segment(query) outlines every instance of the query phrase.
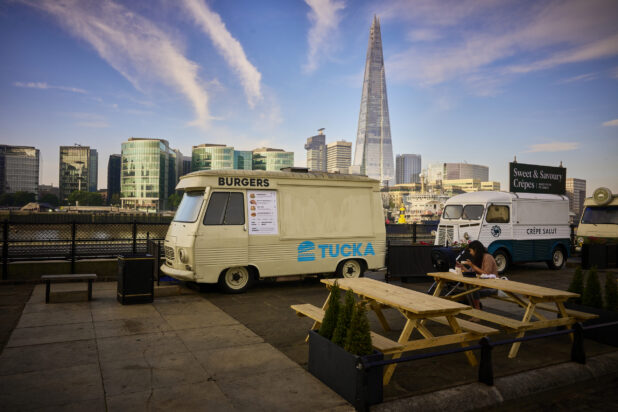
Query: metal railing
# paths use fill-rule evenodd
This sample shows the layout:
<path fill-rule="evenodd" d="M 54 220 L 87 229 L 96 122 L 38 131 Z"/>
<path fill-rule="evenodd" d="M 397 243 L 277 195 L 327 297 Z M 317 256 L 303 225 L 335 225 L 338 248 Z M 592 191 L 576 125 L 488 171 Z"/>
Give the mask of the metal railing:
<path fill-rule="evenodd" d="M 437 223 L 432 224 L 426 223 L 412 223 L 410 224 L 386 224 L 386 232 L 387 240 L 393 243 L 399 243 L 404 244 L 426 242 L 424 243 L 433 244 L 435 236 L 431 232 L 437 229 Z"/>
<path fill-rule="evenodd" d="M 480 357 L 478 369 L 478 381 L 487 385 L 492 386 L 494 382 L 492 355 L 493 347 L 555 336 L 573 333 L 573 338 L 571 350 L 571 361 L 582 364 L 586 364 L 586 356 L 584 348 L 584 331 L 594 329 L 614 326 L 618 326 L 618 321 L 594 325 L 584 326 L 580 323 L 575 323 L 572 329 L 559 330 L 545 333 L 498 341 L 492 341 L 486 337 L 481 338 L 478 344 L 464 347 L 456 348 L 404 357 L 379 361 L 365 362 L 360 357 L 357 367 L 361 369 L 366 369 L 393 364 L 408 362 L 474 350 L 480 350 Z"/>
<path fill-rule="evenodd" d="M 135 220 L 131 222 L 91 222 L 87 223 L 74 221 L 69 223 L 29 222 L 17 222 L 2 220 L 1 256 L 3 280 L 8 278 L 8 263 L 18 261 L 47 260 L 69 260 L 71 264 L 71 273 L 75 272 L 75 261 L 80 259 L 109 258 L 124 254 L 146 253 L 148 240 L 164 240 L 169 226 L 169 222 L 142 222 Z"/>

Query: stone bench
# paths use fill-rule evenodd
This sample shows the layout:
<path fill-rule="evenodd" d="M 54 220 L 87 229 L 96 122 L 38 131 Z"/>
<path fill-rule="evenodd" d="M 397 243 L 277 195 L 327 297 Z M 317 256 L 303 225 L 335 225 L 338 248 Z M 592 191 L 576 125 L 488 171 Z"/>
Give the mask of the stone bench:
<path fill-rule="evenodd" d="M 49 304 L 50 296 L 50 290 L 52 282 L 59 282 L 82 281 L 88 281 L 88 301 L 92 300 L 92 282 L 97 279 L 97 274 L 61 274 L 57 275 L 45 275 L 41 276 L 41 280 L 46 283 L 45 302 Z"/>

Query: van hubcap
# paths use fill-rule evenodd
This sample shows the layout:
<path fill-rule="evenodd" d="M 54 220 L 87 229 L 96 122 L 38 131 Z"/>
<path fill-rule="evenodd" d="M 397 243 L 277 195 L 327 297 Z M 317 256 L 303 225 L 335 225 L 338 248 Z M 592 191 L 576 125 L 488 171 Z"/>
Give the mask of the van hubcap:
<path fill-rule="evenodd" d="M 243 287 L 248 283 L 249 279 L 249 274 L 246 268 L 242 267 L 238 267 L 236 268 L 231 268 L 226 272 L 225 279 L 228 286 L 233 289 L 239 289 Z"/>
<path fill-rule="evenodd" d="M 504 270 L 506 266 L 506 258 L 502 255 L 500 254 L 495 256 L 495 259 L 498 271 L 500 272 Z"/>
<path fill-rule="evenodd" d="M 554 265 L 558 267 L 562 265 L 563 261 L 563 255 L 561 251 L 559 250 L 555 250 L 553 256 L 553 261 Z"/>
<path fill-rule="evenodd" d="M 343 267 L 342 273 L 344 278 L 356 278 L 360 276 L 361 269 L 360 264 L 356 261 L 352 260 L 345 263 Z"/>

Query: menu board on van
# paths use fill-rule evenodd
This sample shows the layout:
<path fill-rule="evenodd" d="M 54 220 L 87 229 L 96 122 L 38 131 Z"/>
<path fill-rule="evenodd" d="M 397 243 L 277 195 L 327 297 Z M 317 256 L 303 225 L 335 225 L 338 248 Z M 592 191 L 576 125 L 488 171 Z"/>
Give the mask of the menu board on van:
<path fill-rule="evenodd" d="M 247 195 L 249 223 L 249 234 L 254 235 L 274 235 L 278 234 L 278 217 L 276 191 L 248 191 Z"/>

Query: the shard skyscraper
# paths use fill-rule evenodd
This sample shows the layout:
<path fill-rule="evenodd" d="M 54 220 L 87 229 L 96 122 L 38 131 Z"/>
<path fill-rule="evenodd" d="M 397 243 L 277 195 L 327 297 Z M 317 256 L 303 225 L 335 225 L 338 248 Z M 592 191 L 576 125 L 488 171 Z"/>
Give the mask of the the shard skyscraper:
<path fill-rule="evenodd" d="M 380 181 L 382 185 L 391 184 L 394 177 L 394 167 L 387 96 L 383 55 L 379 20 L 375 15 L 370 32 L 366 61 L 362 94 L 354 159 L 354 165 L 360 166 L 360 172 Z"/>

